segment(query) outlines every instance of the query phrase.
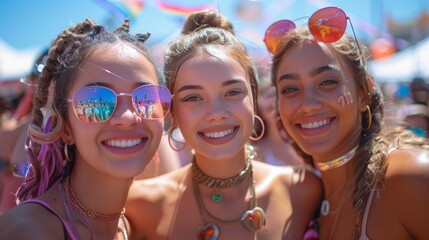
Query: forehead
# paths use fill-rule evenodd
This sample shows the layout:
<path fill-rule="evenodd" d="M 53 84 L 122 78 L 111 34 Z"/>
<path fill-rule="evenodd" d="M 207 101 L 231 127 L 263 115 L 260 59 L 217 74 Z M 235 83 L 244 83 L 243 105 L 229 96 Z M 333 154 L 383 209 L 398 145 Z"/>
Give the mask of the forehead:
<path fill-rule="evenodd" d="M 123 84 L 125 82 L 133 83 L 141 81 L 146 81 L 155 84 L 157 83 L 157 73 L 154 65 L 148 60 L 144 54 L 130 45 L 125 43 L 118 43 L 116 44 L 104 44 L 92 51 L 84 61 L 82 61 L 78 74 L 77 81 L 83 84 L 93 81 L 105 81 L 110 84 L 117 83 Z"/>
<path fill-rule="evenodd" d="M 284 53 L 280 62 L 279 67 L 281 69 L 286 69 L 298 72 L 303 71 L 307 71 L 311 69 L 315 69 L 322 66 L 332 65 L 340 68 L 344 71 L 347 67 L 346 63 L 340 54 L 329 47 L 323 43 L 311 40 L 305 40 L 297 44 L 296 44 Z"/>
<path fill-rule="evenodd" d="M 216 81 L 220 81 L 234 79 L 242 79 L 247 81 L 247 75 L 245 70 L 238 61 L 227 54 L 223 51 L 219 50 L 211 50 L 210 53 L 205 52 L 201 52 L 195 55 L 184 62 L 178 71 L 176 81 L 176 85 L 183 81 L 190 82 L 188 81 L 200 83 L 207 82 L 215 83 Z"/>

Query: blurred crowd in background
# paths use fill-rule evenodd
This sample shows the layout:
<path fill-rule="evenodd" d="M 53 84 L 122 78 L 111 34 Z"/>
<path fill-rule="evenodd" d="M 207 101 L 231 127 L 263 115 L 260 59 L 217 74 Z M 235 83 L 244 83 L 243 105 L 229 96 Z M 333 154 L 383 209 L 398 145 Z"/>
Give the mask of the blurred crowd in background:
<path fill-rule="evenodd" d="M 423 10 L 421 15 L 417 16 L 414 22 L 415 28 L 410 28 L 408 24 L 399 24 L 390 19 L 389 31 L 392 35 L 396 35 L 398 39 L 406 39 L 402 41 L 392 42 L 381 39 L 366 44 L 369 48 L 372 55 L 370 67 L 375 76 L 375 81 L 381 85 L 384 92 L 386 118 L 390 119 L 391 124 L 401 125 L 411 130 L 419 136 L 429 137 L 429 85 L 425 75 L 429 73 L 426 62 L 429 67 L 429 40 L 425 37 L 429 36 L 429 14 Z M 19 186 L 23 179 L 17 178 L 12 178 L 12 173 L 25 171 L 16 162 L 25 162 L 25 150 L 24 145 L 27 126 L 32 107 L 31 100 L 37 83 L 37 79 L 44 65 L 44 58 L 47 52 L 44 50 L 39 52 L 37 58 L 33 60 L 31 72 L 26 73 L 17 79 L 0 79 L 0 198 L 5 197 L 11 198 L 10 194 L 2 196 L 1 192 L 11 192 Z M 258 143 L 263 150 L 263 144 L 271 146 L 272 152 L 263 154 L 278 156 L 271 159 L 281 159 L 281 155 L 286 151 L 290 152 L 288 156 L 295 156 L 287 162 L 272 161 L 272 165 L 299 165 L 302 161 L 295 153 L 289 142 L 288 137 L 281 128 L 275 107 L 275 92 L 269 82 L 269 76 L 270 62 L 264 61 L 270 58 L 256 55 L 255 59 L 260 75 L 260 94 L 259 99 L 263 118 L 267 125 L 267 135 L 264 141 Z M 242 18 L 255 18 L 258 13 L 256 5 L 263 1 L 242 0 L 243 4 L 236 14 L 243 14 Z M 187 159 L 181 161 L 178 165 L 184 165 L 190 161 L 188 148 Z M 243 32 L 239 32 L 243 38 L 243 42 L 249 42 L 248 36 Z M 4 185 L 10 182 L 15 182 L 8 185 L 11 189 L 4 189 Z M 14 204 L 12 201 L 9 205 L 2 205 L 7 208 Z M 163 47 L 158 47 L 161 53 Z M 3 207 L 0 203 L 0 213 Z M 274 141 L 281 144 L 275 145 Z M 162 173 L 162 169 L 157 174 Z"/>

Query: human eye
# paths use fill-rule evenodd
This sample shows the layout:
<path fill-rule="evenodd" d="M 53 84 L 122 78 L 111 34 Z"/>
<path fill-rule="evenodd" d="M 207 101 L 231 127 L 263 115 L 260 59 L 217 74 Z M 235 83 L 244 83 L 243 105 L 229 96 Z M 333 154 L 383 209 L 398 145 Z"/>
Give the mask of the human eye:
<path fill-rule="evenodd" d="M 293 95 L 298 93 L 300 89 L 298 87 L 294 86 L 283 86 L 279 88 L 279 93 L 280 91 L 281 95 L 289 96 L 293 96 Z"/>
<path fill-rule="evenodd" d="M 321 80 L 319 84 L 320 87 L 331 88 L 333 88 L 337 86 L 340 82 L 340 81 L 334 78 L 325 78 Z"/>
<path fill-rule="evenodd" d="M 228 96 L 235 96 L 245 94 L 247 91 L 245 89 L 239 88 L 234 88 L 229 90 L 228 90 L 225 95 Z"/>
<path fill-rule="evenodd" d="M 202 101 L 203 99 L 203 98 L 197 95 L 188 95 L 190 96 L 186 96 L 179 99 L 182 102 L 193 102 Z"/>

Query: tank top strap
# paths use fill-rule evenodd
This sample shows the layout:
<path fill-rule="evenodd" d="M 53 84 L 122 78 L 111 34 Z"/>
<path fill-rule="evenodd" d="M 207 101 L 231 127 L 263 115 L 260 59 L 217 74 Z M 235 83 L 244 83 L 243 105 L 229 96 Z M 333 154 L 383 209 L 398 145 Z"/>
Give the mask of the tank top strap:
<path fill-rule="evenodd" d="M 370 208 L 373 200 L 373 195 L 374 197 L 375 190 L 371 190 L 370 195 L 369 194 L 365 209 L 362 221 L 362 224 L 361 229 L 362 229 L 360 238 L 358 239 L 361 240 L 369 240 L 369 239 L 366 234 L 366 230 L 368 217 Z"/>
<path fill-rule="evenodd" d="M 29 199 L 31 200 L 27 200 L 19 204 L 21 205 L 23 204 L 34 203 L 42 206 L 49 211 L 55 215 L 61 222 L 66 232 L 65 237 L 65 239 L 69 239 L 67 236 L 67 235 L 67 233 L 71 240 L 78 240 L 78 239 L 73 232 L 70 227 L 66 222 L 66 221 L 62 219 L 56 211 L 47 203 L 41 200 L 37 199 Z"/>

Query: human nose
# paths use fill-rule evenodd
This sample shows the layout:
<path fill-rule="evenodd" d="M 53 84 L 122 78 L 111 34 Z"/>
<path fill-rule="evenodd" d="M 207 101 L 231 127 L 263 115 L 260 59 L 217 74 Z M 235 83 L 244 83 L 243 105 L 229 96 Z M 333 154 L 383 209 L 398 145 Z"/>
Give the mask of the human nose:
<path fill-rule="evenodd" d="M 143 120 L 142 119 L 138 114 L 133 102 L 132 101 L 130 97 L 119 97 L 117 100 L 116 108 L 114 110 L 112 117 L 110 118 L 110 122 L 112 125 L 125 126 L 131 126 L 135 124 L 139 123 Z"/>
<path fill-rule="evenodd" d="M 303 94 L 302 101 L 298 108 L 297 112 L 300 114 L 310 114 L 316 111 L 321 109 L 322 105 L 322 103 L 316 93 L 312 92 L 313 91 L 308 91 Z"/>
<path fill-rule="evenodd" d="M 214 101 L 210 101 L 209 106 L 207 106 L 207 112 L 205 116 L 206 121 L 215 121 L 225 119 L 229 117 L 229 111 L 228 111 L 225 103 L 219 100 L 212 100 Z"/>

